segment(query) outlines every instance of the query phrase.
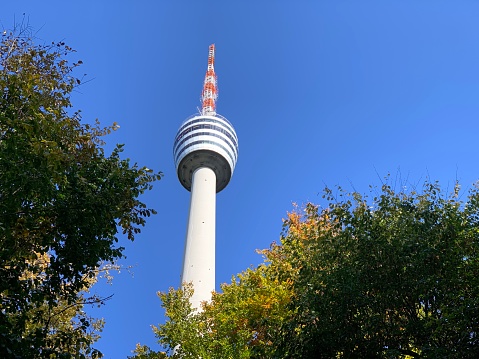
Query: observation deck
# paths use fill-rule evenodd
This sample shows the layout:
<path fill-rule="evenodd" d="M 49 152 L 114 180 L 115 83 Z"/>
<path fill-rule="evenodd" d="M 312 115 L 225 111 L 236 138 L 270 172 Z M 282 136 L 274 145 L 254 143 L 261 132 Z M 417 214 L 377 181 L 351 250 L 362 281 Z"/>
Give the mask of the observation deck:
<path fill-rule="evenodd" d="M 192 179 L 193 172 L 200 167 L 207 167 L 213 170 L 216 176 L 216 191 L 217 193 L 224 189 L 231 179 L 238 157 L 238 139 L 235 131 L 231 123 L 221 115 L 213 113 L 204 115 L 200 114 L 192 116 L 185 120 L 180 127 L 176 136 L 173 149 L 174 159 L 178 177 L 181 183 L 187 190 L 191 191 Z"/>

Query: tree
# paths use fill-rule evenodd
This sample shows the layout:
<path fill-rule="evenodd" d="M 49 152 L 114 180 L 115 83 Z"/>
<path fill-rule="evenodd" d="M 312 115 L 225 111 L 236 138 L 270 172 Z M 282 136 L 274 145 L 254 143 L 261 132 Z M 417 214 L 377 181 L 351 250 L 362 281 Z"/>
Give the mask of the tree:
<path fill-rule="evenodd" d="M 18 32 L 3 32 L 0 44 L 0 341 L 0 358 L 98 357 L 102 354 L 90 347 L 97 337 L 93 332 L 101 327 L 101 323 L 90 320 L 82 310 L 82 306 L 92 301 L 100 302 L 99 298 L 89 298 L 87 291 L 95 280 L 100 262 L 112 263 L 122 256 L 123 248 L 117 245 L 119 230 L 132 241 L 153 212 L 138 198 L 162 175 L 120 158 L 123 146 L 117 145 L 110 155 L 105 154 L 102 137 L 116 129 L 116 124 L 102 129 L 97 121 L 94 125 L 81 123 L 81 112 L 72 110 L 71 93 L 82 82 L 72 74 L 82 61 L 71 63 L 67 59 L 76 52 L 62 42 L 36 46 L 26 30 Z"/>
<path fill-rule="evenodd" d="M 271 358 L 275 351 L 274 344 L 275 330 L 282 324 L 284 319 L 290 312 L 286 307 L 291 295 L 289 282 L 280 283 L 276 280 L 271 279 L 268 274 L 269 266 L 262 265 L 255 270 L 250 269 L 233 278 L 231 284 L 222 284 L 222 293 L 214 293 L 211 303 L 205 303 L 201 312 L 192 311 L 189 300 L 194 292 L 190 284 L 181 289 L 171 289 L 165 293 L 158 293 L 169 320 L 164 324 L 153 326 L 153 330 L 159 339 L 159 343 L 166 347 L 174 358 L 251 358 Z M 151 358 L 164 358 L 164 353 L 152 352 L 149 348 L 142 346 L 137 346 L 135 359 L 141 359 L 141 353 L 145 352 L 150 353 Z"/>
<path fill-rule="evenodd" d="M 295 264 L 300 270 L 294 284 L 295 296 L 290 305 L 299 309 L 287 326 L 282 328 L 282 337 L 278 342 L 279 352 L 288 357 L 403 358 L 407 356 L 420 358 L 475 358 L 479 352 L 477 337 L 479 313 L 478 248 L 479 210 L 478 203 L 479 195 L 477 187 L 471 190 L 465 204 L 459 198 L 459 185 L 449 197 L 442 193 L 437 183 L 426 183 L 422 192 L 397 193 L 386 184 L 372 200 L 355 193 L 343 196 L 335 202 L 331 191 L 327 191 L 326 197 L 330 202 L 327 209 L 319 212 L 310 206 L 299 228 L 293 220 L 288 221 L 281 251 L 286 253 L 286 260 Z M 303 226 L 313 222 L 312 232 Z"/>
<path fill-rule="evenodd" d="M 425 183 L 422 191 L 396 192 L 386 183 L 380 190 L 372 189 L 372 198 L 355 193 L 345 193 L 340 188 L 336 197 L 329 188 L 324 191 L 327 204 L 324 208 L 308 203 L 302 211 L 296 209 L 286 218 L 280 245 L 273 243 L 270 249 L 262 251 L 266 262 L 235 277 L 230 285 L 222 285 L 222 293 L 216 293 L 201 313 L 192 313 L 188 303 L 190 291 L 174 290 L 160 294 L 169 321 L 154 328 L 160 343 L 170 349 L 180 342 L 182 350 L 171 357 L 234 358 L 471 358 L 479 357 L 479 190 L 477 186 L 470 190 L 466 200 L 462 202 L 458 184 L 451 195 L 444 194 L 437 183 Z"/>

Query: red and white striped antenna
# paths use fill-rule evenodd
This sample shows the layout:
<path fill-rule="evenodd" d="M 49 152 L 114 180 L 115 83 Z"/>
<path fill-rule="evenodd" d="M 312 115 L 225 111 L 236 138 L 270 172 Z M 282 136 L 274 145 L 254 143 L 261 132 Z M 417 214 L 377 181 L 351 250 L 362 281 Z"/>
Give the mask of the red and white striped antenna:
<path fill-rule="evenodd" d="M 212 115 L 216 114 L 216 100 L 218 96 L 217 82 L 217 78 L 214 69 L 215 49 L 215 45 L 213 44 L 209 46 L 208 65 L 207 71 L 205 77 L 203 89 L 201 98 L 202 102 L 202 108 L 201 115 Z"/>

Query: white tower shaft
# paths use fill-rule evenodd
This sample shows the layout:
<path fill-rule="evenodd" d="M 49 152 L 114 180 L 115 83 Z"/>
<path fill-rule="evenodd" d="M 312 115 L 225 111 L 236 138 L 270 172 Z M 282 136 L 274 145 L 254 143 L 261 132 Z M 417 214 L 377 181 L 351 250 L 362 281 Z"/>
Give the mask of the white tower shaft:
<path fill-rule="evenodd" d="M 182 276 L 182 283 L 187 283 L 191 282 L 193 284 L 194 294 L 190 301 L 193 309 L 201 310 L 201 302 L 211 300 L 211 292 L 215 290 L 215 223 L 216 177 L 215 173 L 212 169 L 205 167 L 200 167 L 193 172 L 192 180 L 191 197 L 187 229 Z"/>

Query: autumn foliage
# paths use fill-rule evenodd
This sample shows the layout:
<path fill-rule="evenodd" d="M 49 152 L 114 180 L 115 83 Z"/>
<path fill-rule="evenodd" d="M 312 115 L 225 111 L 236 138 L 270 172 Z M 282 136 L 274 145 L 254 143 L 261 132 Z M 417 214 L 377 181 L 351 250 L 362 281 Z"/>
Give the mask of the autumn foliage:
<path fill-rule="evenodd" d="M 67 61 L 76 52 L 63 42 L 40 45 L 34 43 L 27 28 L 17 32 L 4 32 L 0 40 L 0 358 L 73 358 L 100 357 L 101 353 L 92 347 L 102 323 L 89 317 L 83 310 L 84 305 L 91 303 L 102 304 L 102 299 L 87 294 L 98 273 L 98 266 L 103 262 L 113 262 L 122 256 L 123 248 L 117 244 L 120 230 L 132 241 L 145 223 L 147 217 L 153 212 L 138 199 L 160 175 L 121 158 L 122 146 L 117 145 L 109 156 L 103 149 L 103 137 L 117 128 L 116 124 L 103 128 L 98 121 L 83 125 L 80 111 L 73 110 L 71 100 L 72 91 L 81 84 L 81 79 L 73 75 L 81 60 Z"/>
<path fill-rule="evenodd" d="M 181 358 L 461 358 L 475 358 L 479 356 L 479 195 L 477 186 L 462 195 L 458 184 L 451 193 L 444 193 L 437 183 L 427 183 L 419 190 L 397 192 L 386 183 L 380 189 L 372 188 L 369 196 L 326 189 L 324 193 L 325 207 L 309 204 L 290 212 L 285 220 L 280 243 L 262 251 L 265 261 L 254 269 L 249 269 L 233 277 L 230 284 L 223 284 L 201 313 L 192 313 L 188 301 L 192 287 L 159 294 L 169 321 L 154 328 L 160 344 L 172 350 L 170 356 Z"/>

